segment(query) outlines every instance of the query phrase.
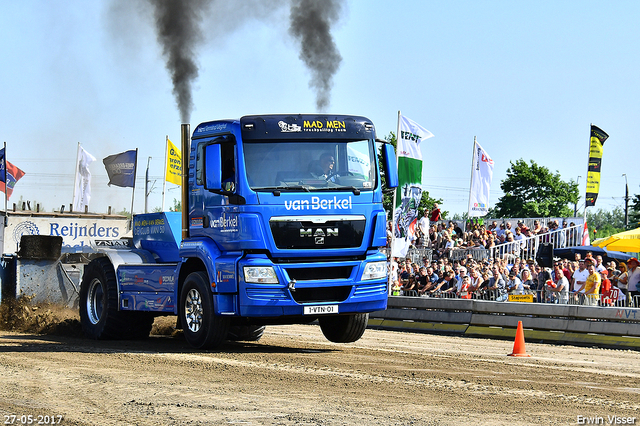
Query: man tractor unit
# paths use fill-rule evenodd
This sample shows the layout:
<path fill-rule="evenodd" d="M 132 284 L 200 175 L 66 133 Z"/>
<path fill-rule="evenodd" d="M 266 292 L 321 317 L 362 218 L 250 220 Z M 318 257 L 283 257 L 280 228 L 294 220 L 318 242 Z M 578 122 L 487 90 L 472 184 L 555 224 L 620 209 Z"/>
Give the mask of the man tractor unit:
<path fill-rule="evenodd" d="M 148 337 L 155 316 L 178 315 L 177 324 L 190 346 L 203 349 L 216 347 L 226 340 L 259 340 L 266 325 L 318 322 L 324 335 L 330 342 L 354 342 L 364 334 L 370 312 L 387 309 L 387 257 L 378 249 L 386 244 L 386 215 L 383 208 L 382 173 L 390 188 L 399 185 L 393 146 L 376 139 L 373 123 L 365 117 L 338 115 L 260 115 L 201 123 L 191 135 L 188 123 L 181 126 L 183 160 L 181 213 L 168 212 L 135 215 L 132 220 L 132 239 L 94 242 L 98 252 L 84 270 L 80 293 L 80 318 L 85 335 L 95 339 Z"/>

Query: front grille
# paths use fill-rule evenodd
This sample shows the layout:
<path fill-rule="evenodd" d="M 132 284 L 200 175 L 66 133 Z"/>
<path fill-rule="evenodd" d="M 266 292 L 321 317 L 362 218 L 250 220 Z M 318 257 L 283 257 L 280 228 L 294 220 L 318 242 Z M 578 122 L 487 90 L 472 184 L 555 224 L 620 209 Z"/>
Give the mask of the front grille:
<path fill-rule="evenodd" d="M 254 300 L 271 301 L 283 301 L 289 299 L 283 288 L 250 288 L 252 287 L 246 289 L 247 297 Z"/>
<path fill-rule="evenodd" d="M 354 297 L 364 297 L 371 296 L 379 294 L 383 294 L 387 292 L 387 283 L 377 283 L 375 284 L 365 284 L 357 286 L 354 293 Z"/>
<path fill-rule="evenodd" d="M 275 242 L 278 249 L 323 249 L 360 247 L 363 240 L 366 222 L 364 216 L 326 217 L 319 216 L 306 219 L 302 217 L 275 217 L 270 220 L 270 228 Z"/>
<path fill-rule="evenodd" d="M 284 268 L 290 278 L 299 281 L 321 280 L 340 279 L 346 279 L 350 278 L 353 268 L 352 266 L 339 266 L 341 267 L 309 268 Z"/>
<path fill-rule="evenodd" d="M 303 288 L 297 288 L 291 294 L 294 300 L 299 303 L 339 302 L 341 302 L 347 299 L 351 291 L 352 286 L 339 286 L 335 287 L 325 287 Z"/>

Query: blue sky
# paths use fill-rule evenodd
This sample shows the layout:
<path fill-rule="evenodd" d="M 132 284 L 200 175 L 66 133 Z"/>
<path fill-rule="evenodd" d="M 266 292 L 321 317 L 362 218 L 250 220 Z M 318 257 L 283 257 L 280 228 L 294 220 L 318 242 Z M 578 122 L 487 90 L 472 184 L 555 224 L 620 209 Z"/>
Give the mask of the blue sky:
<path fill-rule="evenodd" d="M 595 209 L 622 208 L 626 173 L 631 194 L 640 193 L 640 85 L 638 81 L 640 34 L 640 1 L 565 1 L 559 2 L 346 0 L 332 32 L 343 61 L 334 78 L 328 113 L 365 115 L 373 120 L 380 138 L 395 130 L 398 110 L 436 135 L 422 146 L 425 163 L 423 184 L 433 197 L 443 199 L 442 208 L 457 214 L 467 210 L 473 136 L 496 162 L 490 204 L 497 203 L 510 161 L 531 160 L 561 174 L 563 180 L 579 179 L 583 203 L 587 168 L 590 123 L 596 124 L 610 135 L 604 147 L 600 195 Z M 160 206 L 166 136 L 179 143 L 180 117 L 148 11 L 137 2 L 53 0 L 11 2 L 0 0 L 0 143 L 6 140 L 9 160 L 26 172 L 10 200 L 40 201 L 48 212 L 72 201 L 77 142 L 98 159 L 91 167 L 93 179 L 90 211 L 131 209 L 131 188 L 108 187 L 102 157 L 138 147 L 139 151 L 134 212 L 144 209 L 144 173 L 150 156 L 149 173 L 155 184 L 149 198 L 149 208 Z M 200 122 L 259 113 L 300 113 L 315 112 L 315 93 L 308 85 L 311 75 L 297 55 L 299 47 L 288 32 L 288 1 L 245 0 L 202 14 L 206 37 L 197 51 L 199 74 L 193 89 L 192 129 Z M 179 197 L 179 189 L 168 183 L 167 206 Z"/>

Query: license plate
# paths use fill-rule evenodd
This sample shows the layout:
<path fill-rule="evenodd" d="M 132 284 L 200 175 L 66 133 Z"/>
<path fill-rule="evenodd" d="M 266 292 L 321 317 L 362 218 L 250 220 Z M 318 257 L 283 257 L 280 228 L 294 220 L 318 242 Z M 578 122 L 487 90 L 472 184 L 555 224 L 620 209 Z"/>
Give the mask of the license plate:
<path fill-rule="evenodd" d="M 338 314 L 338 305 L 323 305 L 321 306 L 304 306 L 304 312 L 303 310 L 304 315 L 309 315 L 332 314 Z"/>

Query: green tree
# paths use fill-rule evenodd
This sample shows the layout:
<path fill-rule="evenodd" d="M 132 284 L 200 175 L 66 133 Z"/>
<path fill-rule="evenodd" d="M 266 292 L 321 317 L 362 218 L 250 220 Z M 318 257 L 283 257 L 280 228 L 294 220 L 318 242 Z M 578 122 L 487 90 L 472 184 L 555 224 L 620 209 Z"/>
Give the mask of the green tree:
<path fill-rule="evenodd" d="M 389 220 L 392 218 L 393 206 L 393 195 L 395 191 L 395 188 L 388 188 L 386 184 L 386 176 L 384 170 L 384 165 L 381 151 L 378 156 L 378 162 L 381 178 L 382 187 L 383 195 L 383 206 Z M 386 141 L 394 146 L 394 151 L 398 152 L 397 151 L 397 140 L 395 135 L 392 131 L 385 138 Z"/>
<path fill-rule="evenodd" d="M 624 212 L 622 208 L 616 207 L 611 211 L 607 211 L 600 209 L 596 211 L 591 211 L 587 208 L 586 218 L 590 233 L 591 238 L 598 238 L 607 237 L 613 234 L 624 231 Z M 594 237 L 594 230 L 595 231 L 595 237 Z"/>
<path fill-rule="evenodd" d="M 173 207 L 170 207 L 170 211 L 177 212 L 181 212 L 182 210 L 181 205 L 181 201 L 177 200 L 178 199 L 173 199 Z"/>
<path fill-rule="evenodd" d="M 132 218 L 132 216 L 130 212 L 125 208 L 121 211 L 115 213 L 118 215 L 124 216 L 130 219 Z"/>
<path fill-rule="evenodd" d="M 529 165 L 522 158 L 514 162 L 510 162 L 511 166 L 507 171 L 507 177 L 502 181 L 500 186 L 504 194 L 497 202 L 495 208 L 495 216 L 500 217 L 570 217 L 573 213 L 573 209 L 569 207 L 577 202 L 579 192 L 577 183 L 572 180 L 568 182 L 561 180 L 559 172 L 551 173 L 547 167 L 540 166 L 531 160 Z"/>
<path fill-rule="evenodd" d="M 393 207 L 393 198 L 396 188 L 387 188 L 386 183 L 386 177 L 384 173 L 384 168 L 381 155 L 379 155 L 379 169 L 381 172 L 381 176 L 383 195 L 383 206 L 387 214 L 389 221 L 392 217 Z M 418 217 L 422 217 L 424 210 L 431 211 L 435 203 L 442 204 L 442 200 L 429 197 L 429 192 L 423 189 L 420 202 L 418 208 Z M 396 135 L 391 131 L 385 138 L 385 140 L 393 145 L 397 156 L 397 142 Z M 443 219 L 447 218 L 448 211 L 442 211 L 441 215 Z"/>
<path fill-rule="evenodd" d="M 631 200 L 631 203 L 629 207 L 629 218 L 628 216 L 629 229 L 634 229 L 640 226 L 640 195 L 636 194 Z"/>
<path fill-rule="evenodd" d="M 17 210 L 29 210 L 34 211 L 38 209 L 42 212 L 46 211 L 45 210 L 44 205 L 36 200 L 32 202 L 28 200 L 23 199 L 23 196 L 21 195 L 18 200 L 18 201 L 13 203 L 16 207 Z M 66 208 L 68 209 L 69 207 L 67 204 Z M 24 209 L 23 207 L 24 204 Z"/>

